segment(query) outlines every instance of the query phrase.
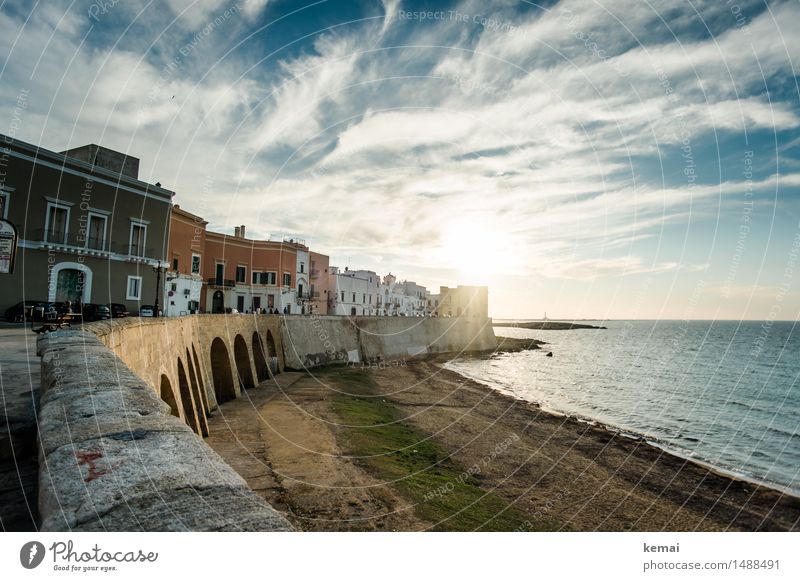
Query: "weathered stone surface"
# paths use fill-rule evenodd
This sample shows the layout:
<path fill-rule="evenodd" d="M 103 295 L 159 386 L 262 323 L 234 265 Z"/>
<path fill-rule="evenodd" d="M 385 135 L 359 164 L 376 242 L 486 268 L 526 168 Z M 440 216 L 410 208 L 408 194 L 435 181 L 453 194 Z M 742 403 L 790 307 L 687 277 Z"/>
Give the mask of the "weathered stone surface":
<path fill-rule="evenodd" d="M 85 350 L 77 345 L 75 332 L 61 332 L 60 338 L 55 333 L 40 342 L 43 381 L 48 386 L 42 398 L 39 417 L 40 441 L 39 507 L 42 530 L 288 530 L 292 527 L 282 516 L 250 491 L 244 481 L 180 419 L 169 414 L 170 407 L 106 347 L 87 341 Z"/>

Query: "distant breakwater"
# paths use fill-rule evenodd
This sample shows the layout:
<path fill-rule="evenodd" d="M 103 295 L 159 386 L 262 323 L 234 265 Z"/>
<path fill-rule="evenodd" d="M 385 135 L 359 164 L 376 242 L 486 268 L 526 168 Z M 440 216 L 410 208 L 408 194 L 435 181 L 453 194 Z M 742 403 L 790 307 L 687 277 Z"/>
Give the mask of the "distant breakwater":
<path fill-rule="evenodd" d="M 598 326 L 568 322 L 542 321 L 538 322 L 521 322 L 493 323 L 493 327 L 511 327 L 538 330 L 564 330 L 587 329 L 608 329 L 604 326 Z"/>

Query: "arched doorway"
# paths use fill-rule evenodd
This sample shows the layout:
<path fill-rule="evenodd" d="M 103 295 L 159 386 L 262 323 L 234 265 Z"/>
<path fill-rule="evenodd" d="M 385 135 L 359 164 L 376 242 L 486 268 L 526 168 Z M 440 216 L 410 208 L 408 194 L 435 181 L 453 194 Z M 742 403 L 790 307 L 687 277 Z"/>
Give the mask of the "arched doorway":
<path fill-rule="evenodd" d="M 184 366 L 180 358 L 178 358 L 177 363 L 180 395 L 182 402 L 182 407 L 186 423 L 197 433 L 199 433 L 194 403 Z"/>
<path fill-rule="evenodd" d="M 214 390 L 218 405 L 236 398 L 236 394 L 228 351 L 223 340 L 218 337 L 213 340 L 210 350 L 210 358 Z"/>
<path fill-rule="evenodd" d="M 54 265 L 49 275 L 48 294 L 48 301 L 52 302 L 69 300 L 74 303 L 79 300 L 83 303 L 91 302 L 92 272 L 85 264 L 76 262 L 62 262 Z"/>
<path fill-rule="evenodd" d="M 244 338 L 240 335 L 236 335 L 234 342 L 234 354 L 240 385 L 242 388 L 251 388 L 256 385 L 253 378 L 249 353 Z"/>
<path fill-rule="evenodd" d="M 262 344 L 259 333 L 257 331 L 253 333 L 252 342 L 253 357 L 255 365 L 257 378 L 259 382 L 269 379 L 269 374 L 266 359 L 264 353 Z"/>
<path fill-rule="evenodd" d="M 212 299 L 212 313 L 224 313 L 224 294 L 220 289 L 214 292 Z"/>
<path fill-rule="evenodd" d="M 276 345 L 272 333 L 268 329 L 267 334 L 267 352 L 269 356 L 269 363 L 274 375 L 280 372 L 278 361 Z"/>
<path fill-rule="evenodd" d="M 160 398 L 169 405 L 172 415 L 179 418 L 180 416 L 176 400 L 168 377 L 162 373 L 160 381 Z"/>
<path fill-rule="evenodd" d="M 206 417 L 201 398 L 194 364 L 193 363 L 188 348 L 186 350 L 186 356 L 190 382 L 192 396 L 199 428 L 203 436 L 208 436 L 208 425 L 206 421 Z"/>

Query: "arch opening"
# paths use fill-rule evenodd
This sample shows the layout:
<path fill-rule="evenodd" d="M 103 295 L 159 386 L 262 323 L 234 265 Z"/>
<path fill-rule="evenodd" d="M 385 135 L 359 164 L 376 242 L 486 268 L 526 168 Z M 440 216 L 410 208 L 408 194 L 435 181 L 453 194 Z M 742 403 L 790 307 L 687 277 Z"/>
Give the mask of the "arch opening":
<path fill-rule="evenodd" d="M 241 388 L 251 388 L 255 386 L 252 371 L 249 353 L 244 338 L 240 335 L 236 335 L 234 342 L 234 356 L 239 380 Z"/>
<path fill-rule="evenodd" d="M 228 351 L 223 340 L 217 336 L 212 342 L 210 350 L 210 357 L 214 390 L 218 405 L 236 398 L 236 394 Z"/>
<path fill-rule="evenodd" d="M 274 338 L 270 330 L 268 330 L 266 338 L 267 340 L 267 350 L 269 357 L 269 365 L 274 375 L 280 372 L 279 364 L 278 362 L 277 351 L 275 343 Z"/>
<path fill-rule="evenodd" d="M 261 382 L 269 379 L 269 374 L 266 359 L 264 354 L 263 347 L 259 333 L 255 331 L 252 337 L 252 343 L 253 357 L 258 381 Z"/>
<path fill-rule="evenodd" d="M 184 418 L 187 424 L 197 433 L 199 433 L 194 404 L 187 377 L 182 360 L 178 357 L 177 364 L 178 370 L 179 388 Z"/>
<path fill-rule="evenodd" d="M 162 374 L 160 380 L 160 398 L 169 405 L 171 414 L 176 417 L 180 417 L 178 406 L 175 397 L 169 378 L 164 374 Z"/>
<path fill-rule="evenodd" d="M 186 350 L 187 365 L 189 374 L 191 393 L 197 420 L 199 431 L 203 436 L 208 436 L 209 432 L 205 413 L 200 395 L 194 364 L 193 363 L 188 348 Z"/>
<path fill-rule="evenodd" d="M 194 344 L 192 344 L 192 354 L 196 372 L 203 409 L 206 417 L 209 417 L 209 413 L 210 408 L 205 387 L 205 382 L 203 377 L 203 373 L 197 353 Z"/>

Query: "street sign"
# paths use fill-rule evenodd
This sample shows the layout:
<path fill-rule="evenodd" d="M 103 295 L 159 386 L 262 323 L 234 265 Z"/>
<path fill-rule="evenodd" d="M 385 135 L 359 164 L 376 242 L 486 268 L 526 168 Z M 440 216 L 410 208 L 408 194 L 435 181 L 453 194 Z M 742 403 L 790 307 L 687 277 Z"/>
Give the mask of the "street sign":
<path fill-rule="evenodd" d="M 9 274 L 13 273 L 15 259 L 17 247 L 17 232 L 15 227 L 9 222 L 5 220 L 0 220 L 0 274 Z"/>

